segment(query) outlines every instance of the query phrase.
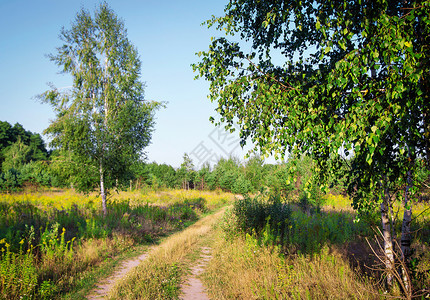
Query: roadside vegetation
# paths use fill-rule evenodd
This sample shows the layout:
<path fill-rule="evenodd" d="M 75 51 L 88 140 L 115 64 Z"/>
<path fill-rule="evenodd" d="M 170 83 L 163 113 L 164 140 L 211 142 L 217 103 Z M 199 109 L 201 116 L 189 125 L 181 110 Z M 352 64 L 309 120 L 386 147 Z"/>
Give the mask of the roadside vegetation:
<path fill-rule="evenodd" d="M 130 273 L 127 278 L 115 286 L 109 295 L 108 299 L 177 299 L 181 294 L 180 285 L 188 273 L 189 266 L 200 246 L 210 242 L 214 237 L 214 228 L 224 214 L 224 210 L 220 210 L 214 214 L 209 215 L 182 231 L 171 236 L 151 253 L 148 259 L 143 262 Z"/>
<path fill-rule="evenodd" d="M 108 214 L 104 216 L 100 206 L 99 196 L 79 194 L 69 190 L 40 193 L 28 193 L 8 195 L 1 195 L 0 206 L 0 247 L 1 251 L 0 268 L 1 279 L 0 288 L 0 299 L 50 299 L 84 287 L 88 281 L 96 283 L 93 270 L 140 245 L 151 245 L 170 233 L 181 230 L 196 221 L 201 214 L 231 202 L 232 195 L 227 193 L 210 194 L 196 191 L 172 191 L 141 193 L 139 198 L 137 193 L 122 192 L 112 197 L 108 204 Z"/>
<path fill-rule="evenodd" d="M 356 223 L 357 214 L 350 207 L 352 201 L 341 195 L 334 196 L 330 194 L 322 197 L 319 209 L 311 210 L 310 214 L 300 206 L 299 202 L 268 195 L 249 197 L 236 201 L 231 209 L 227 211 L 222 222 L 217 226 L 218 233 L 213 244 L 213 256 L 203 277 L 213 299 L 378 299 L 390 297 L 401 298 L 405 297 L 399 286 L 388 293 L 383 282 L 386 275 L 382 262 L 385 258 L 381 247 L 382 239 L 377 230 L 378 224 L 377 215 L 370 215 Z M 414 287 L 413 296 L 418 297 L 428 295 L 430 283 L 429 247 L 430 237 L 428 230 L 430 226 L 430 214 L 428 204 L 421 204 L 419 209 L 422 213 L 413 224 L 414 240 L 413 264 L 407 265 L 410 269 L 410 284 Z M 401 222 L 397 220 L 395 226 L 401 226 Z M 398 256 L 400 252 L 399 246 L 396 251 Z"/>

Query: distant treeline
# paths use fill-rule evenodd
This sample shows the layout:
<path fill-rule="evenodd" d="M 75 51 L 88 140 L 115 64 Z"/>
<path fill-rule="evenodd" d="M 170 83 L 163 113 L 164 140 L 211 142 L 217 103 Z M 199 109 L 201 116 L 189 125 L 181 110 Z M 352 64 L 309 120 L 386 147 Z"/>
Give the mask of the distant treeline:
<path fill-rule="evenodd" d="M 315 187 L 312 171 L 313 167 L 312 162 L 309 158 L 291 159 L 287 162 L 276 164 L 265 164 L 263 160 L 256 155 L 245 162 L 233 157 L 227 159 L 221 158 L 215 166 L 204 165 L 198 171 L 194 168 L 193 163 L 187 154 L 184 154 L 182 166 L 176 169 L 169 165 L 138 161 L 132 166 L 128 178 L 117 183 L 118 189 L 139 189 L 143 188 L 160 189 L 166 188 L 175 189 L 180 188 L 187 189 L 214 190 L 218 189 L 235 193 L 254 193 L 267 188 L 276 193 L 286 194 L 293 190 L 298 193 L 307 190 L 308 195 Z M 9 192 L 21 190 L 25 188 L 54 187 L 71 187 L 86 180 L 85 178 L 76 179 L 73 175 L 73 162 L 68 161 L 64 154 L 57 151 L 48 151 L 41 136 L 26 130 L 19 124 L 12 125 L 7 122 L 0 122 L 0 163 L 1 167 L 0 180 L 0 191 Z M 336 187 L 342 189 L 342 184 L 336 183 Z M 95 191 L 98 186 L 94 186 Z"/>

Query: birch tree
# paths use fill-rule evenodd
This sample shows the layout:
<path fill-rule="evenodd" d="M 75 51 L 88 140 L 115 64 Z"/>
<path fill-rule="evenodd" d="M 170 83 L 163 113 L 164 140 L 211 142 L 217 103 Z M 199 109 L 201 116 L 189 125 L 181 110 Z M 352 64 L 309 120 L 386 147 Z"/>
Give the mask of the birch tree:
<path fill-rule="evenodd" d="M 226 32 L 227 36 L 213 39 L 208 51 L 199 52 L 200 62 L 193 65 L 198 77 L 210 81 L 210 100 L 218 104 L 219 119 L 210 119 L 218 125 L 224 122 L 226 129 L 234 130 L 233 122 L 238 121 L 242 145 L 251 139 L 257 151 L 283 158 L 288 153 L 309 153 L 317 163 L 321 175 L 330 172 L 330 160 L 338 158 L 340 152 L 354 156 L 351 172 L 353 179 L 350 191 L 354 197 L 354 207 L 362 212 L 378 203 L 380 208 L 388 273 L 394 272 L 393 238 L 389 215 L 394 192 L 400 186 L 404 191 L 404 224 L 401 236 L 402 254 L 406 260 L 410 242 L 409 226 L 412 219 L 411 192 L 416 183 L 413 179 L 420 160 L 426 160 L 428 166 L 430 155 L 429 59 L 430 35 L 430 1 L 337 1 L 285 0 L 265 1 L 235 0 L 228 3 L 225 9 L 225 16 L 212 18 L 205 23 Z M 412 288 L 405 286 L 408 295 Z"/>
<path fill-rule="evenodd" d="M 84 8 L 78 13 L 70 28 L 61 30 L 60 37 L 63 43 L 49 58 L 59 66 L 62 72 L 71 75 L 74 87 L 65 92 L 53 87 L 40 96 L 42 101 L 51 104 L 56 113 L 56 118 L 44 132 L 52 137 L 51 146 L 69 152 L 65 157 L 71 158 L 66 161 L 76 173 L 77 187 L 82 190 L 91 190 L 98 184 L 101 193 L 103 213 L 107 214 L 106 191 L 114 185 L 115 181 L 122 178 L 133 161 L 141 159 L 144 154 L 143 149 L 149 144 L 154 123 L 154 110 L 159 107 L 160 103 L 144 100 L 144 85 L 140 80 L 141 63 L 136 49 L 128 39 L 124 24 L 104 2 L 95 11 L 93 15 Z M 98 183 L 91 180 L 97 173 Z"/>

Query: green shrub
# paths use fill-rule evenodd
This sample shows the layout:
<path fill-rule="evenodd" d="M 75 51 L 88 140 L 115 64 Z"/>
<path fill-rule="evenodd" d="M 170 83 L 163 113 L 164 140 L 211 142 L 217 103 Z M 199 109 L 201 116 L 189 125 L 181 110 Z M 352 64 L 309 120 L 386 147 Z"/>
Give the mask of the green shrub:
<path fill-rule="evenodd" d="M 21 175 L 18 170 L 12 168 L 5 171 L 6 172 L 0 174 L 0 190 L 10 192 L 18 190 L 22 185 L 23 181 L 21 177 Z"/>
<path fill-rule="evenodd" d="M 240 174 L 237 178 L 232 186 L 232 193 L 239 194 L 244 194 L 248 193 L 252 191 L 252 187 L 251 183 L 245 176 Z"/>
<path fill-rule="evenodd" d="M 245 195 L 243 199 L 237 200 L 234 205 L 233 211 L 235 215 L 238 229 L 246 233 L 264 237 L 264 242 L 266 243 L 270 242 L 274 244 L 279 242 L 283 244 L 285 240 L 288 240 L 287 236 L 291 222 L 291 210 L 290 206 L 282 201 L 279 195 L 272 195 L 266 201 L 263 196 L 257 196 L 253 198 Z"/>
<path fill-rule="evenodd" d="M 262 196 L 258 196 L 253 198 L 246 196 L 242 199 L 235 202 L 233 209 L 233 215 L 228 215 L 228 222 L 234 223 L 234 225 L 226 224 L 227 220 L 221 225 L 227 237 L 234 235 L 234 232 L 243 233 L 254 236 L 258 239 L 261 244 L 270 245 L 280 245 L 286 252 L 297 253 L 297 252 L 311 254 L 319 253 L 324 246 L 328 244 L 342 244 L 352 240 L 359 235 L 369 234 L 366 222 L 354 223 L 354 215 L 348 212 L 314 212 L 310 214 L 300 209 L 292 210 L 291 205 L 281 201 L 280 195 L 270 196 L 267 200 Z"/>

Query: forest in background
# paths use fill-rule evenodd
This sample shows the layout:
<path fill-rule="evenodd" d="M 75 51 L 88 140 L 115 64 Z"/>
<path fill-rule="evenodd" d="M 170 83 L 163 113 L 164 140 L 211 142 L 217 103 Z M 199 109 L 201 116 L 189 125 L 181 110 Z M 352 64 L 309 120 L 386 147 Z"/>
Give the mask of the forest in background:
<path fill-rule="evenodd" d="M 266 164 L 257 154 L 245 162 L 236 157 L 222 158 L 213 166 L 207 164 L 196 170 L 189 155 L 185 153 L 181 167 L 176 169 L 169 165 L 154 162 L 138 161 L 133 164 L 129 172 L 128 176 L 117 182 L 117 190 L 131 190 L 148 188 L 153 190 L 168 189 L 175 189 L 220 190 L 237 194 L 253 193 L 262 192 L 265 188 L 269 189 L 274 193 L 280 193 L 284 195 L 296 188 L 302 186 L 301 191 L 308 190 L 317 193 L 317 186 L 312 171 L 313 166 L 310 158 L 293 159 L 279 164 Z M 62 168 L 64 162 L 60 160 L 57 151 L 48 150 L 41 136 L 26 130 L 17 122 L 14 126 L 3 120 L 0 124 L 0 161 L 1 165 L 0 184 L 0 191 L 7 192 L 15 192 L 28 190 L 33 191 L 42 190 L 46 188 L 63 188 L 78 187 L 82 179 L 74 176 Z M 330 184 L 332 191 L 336 193 L 344 193 L 344 179 L 335 178 Z M 92 189 L 94 191 L 99 189 L 98 182 L 95 178 Z"/>

